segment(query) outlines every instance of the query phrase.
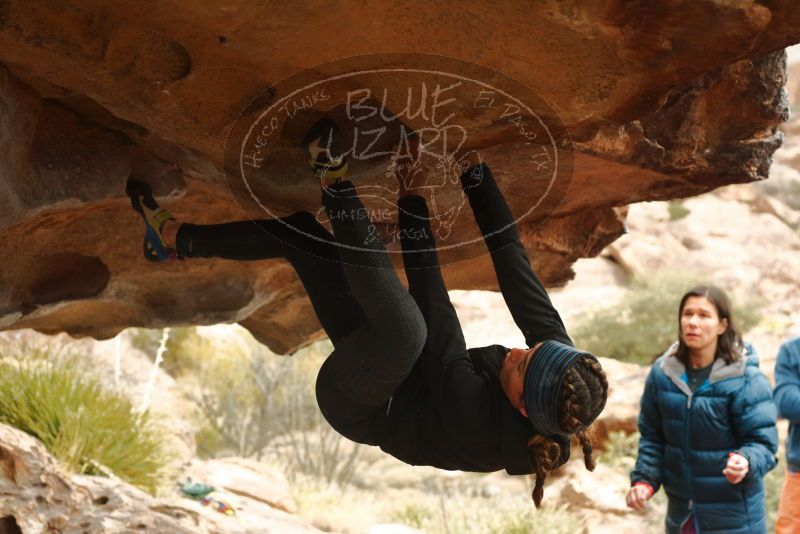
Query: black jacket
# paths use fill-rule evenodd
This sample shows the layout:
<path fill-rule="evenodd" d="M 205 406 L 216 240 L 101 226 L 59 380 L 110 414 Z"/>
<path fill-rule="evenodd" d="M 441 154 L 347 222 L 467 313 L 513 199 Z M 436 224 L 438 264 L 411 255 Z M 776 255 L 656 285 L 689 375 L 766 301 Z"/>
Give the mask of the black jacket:
<path fill-rule="evenodd" d="M 500 365 L 508 349 L 499 345 L 469 349 L 468 353 L 454 362 L 449 372 L 451 377 L 444 382 L 461 383 L 454 392 L 446 388 L 435 391 L 428 387 L 428 382 L 420 375 L 423 367 L 419 365 L 390 400 L 384 422 L 381 449 L 405 462 L 414 465 L 428 465 L 443 469 L 482 472 L 491 472 L 504 469 L 510 474 L 527 474 L 532 472 L 526 446 L 527 440 L 534 434 L 531 425 L 510 403 L 500 385 L 499 378 Z"/>
<path fill-rule="evenodd" d="M 528 420 L 513 407 L 502 389 L 499 378 L 501 364 L 509 349 L 496 345 L 467 350 L 459 323 L 442 278 L 428 219 L 427 205 L 421 196 L 404 197 L 400 203 L 400 222 L 403 257 L 411 294 L 422 311 L 428 330 L 426 344 L 412 372 L 387 403 L 379 425 L 379 444 L 382 449 L 405 462 L 415 465 L 428 465 L 444 469 L 489 472 L 505 469 L 509 474 L 525 474 L 533 472 L 528 459 L 527 440 L 535 434 Z M 502 294 L 529 347 L 540 341 L 551 339 L 572 345 L 559 315 L 532 269 L 512 216 L 488 169 L 484 167 L 483 180 L 478 184 L 464 184 L 474 215 L 489 249 Z"/>

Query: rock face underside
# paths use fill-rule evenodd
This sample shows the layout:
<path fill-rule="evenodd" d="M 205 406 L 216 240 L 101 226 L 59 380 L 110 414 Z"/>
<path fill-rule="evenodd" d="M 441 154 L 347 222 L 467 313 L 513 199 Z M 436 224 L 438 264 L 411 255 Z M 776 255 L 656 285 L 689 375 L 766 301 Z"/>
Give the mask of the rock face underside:
<path fill-rule="evenodd" d="M 547 101 L 570 133 L 573 170 L 562 201 L 547 220 L 521 222 L 522 235 L 540 277 L 550 286 L 566 283 L 576 258 L 594 255 L 624 232 L 624 206 L 637 201 L 691 196 L 722 185 L 766 179 L 773 151 L 782 143 L 777 127 L 788 115 L 783 91 L 786 47 L 800 41 L 800 11 L 793 0 L 735 3 L 719 0 L 628 2 L 507 2 L 457 7 L 435 0 L 414 6 L 386 0 L 363 4 L 227 2 L 223 5 L 157 1 L 111 3 L 88 0 L 60 2 L 0 0 L 0 327 L 106 338 L 126 327 L 239 322 L 277 352 L 293 350 L 320 330 L 298 278 L 283 260 L 240 262 L 216 259 L 150 264 L 141 255 L 142 226 L 124 194 L 126 180 L 133 174 L 153 184 L 163 203 L 182 221 L 213 223 L 244 218 L 225 177 L 225 144 L 232 127 L 249 102 L 288 77 L 322 63 L 374 52 L 434 54 L 476 63 L 516 81 Z M 495 172 L 515 215 L 531 204 L 520 163 L 525 147 L 510 140 L 511 130 L 470 120 L 466 109 L 459 116 Z M 448 287 L 465 289 L 497 287 L 487 255 L 459 262 L 445 254 Z M 474 226 L 468 209 L 460 211 L 453 232 L 468 235 Z M 291 197 L 268 199 L 283 210 L 296 208 Z"/>

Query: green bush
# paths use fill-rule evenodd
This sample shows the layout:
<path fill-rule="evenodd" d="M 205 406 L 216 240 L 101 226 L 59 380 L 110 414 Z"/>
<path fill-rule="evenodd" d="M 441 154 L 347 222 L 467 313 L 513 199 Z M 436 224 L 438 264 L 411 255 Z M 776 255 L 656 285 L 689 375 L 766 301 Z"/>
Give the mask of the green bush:
<path fill-rule="evenodd" d="M 546 497 L 542 509 L 535 509 L 530 497 L 530 488 L 520 480 L 502 482 L 500 489 L 492 483 L 486 488 L 487 474 L 446 474 L 436 471 L 405 466 L 411 476 L 415 473 L 419 477 L 415 487 L 379 493 L 388 498 L 376 499 L 375 487 L 361 489 L 353 485 L 343 488 L 322 484 L 312 477 L 300 476 L 292 486 L 292 494 L 298 506 L 298 515 L 323 530 L 330 532 L 365 532 L 376 523 L 400 523 L 430 534 L 575 534 L 587 532 L 584 520 L 575 511 L 570 511 L 553 497 Z"/>
<path fill-rule="evenodd" d="M 650 364 L 678 338 L 678 308 L 682 295 L 693 286 L 704 281 L 700 278 L 677 274 L 662 274 L 634 279 L 628 292 L 618 304 L 582 315 L 577 318 L 573 336 L 577 346 L 597 355 L 640 364 Z M 734 299 L 732 304 L 734 320 L 741 332 L 745 332 L 758 323 L 760 303 L 756 301 L 740 303 Z"/>
<path fill-rule="evenodd" d="M 332 429 L 317 408 L 315 389 L 316 375 L 323 361 L 332 350 L 331 342 L 319 342 L 296 353 L 291 357 L 277 356 L 243 331 L 236 342 L 197 344 L 190 335 L 183 343 L 192 343 L 195 360 L 192 373 L 197 383 L 188 394 L 205 417 L 197 436 L 198 450 L 208 457 L 227 454 L 262 459 L 266 455 L 279 461 L 290 480 L 300 474 L 313 476 L 321 480 L 343 486 L 350 483 L 360 462 L 361 447 L 348 441 Z"/>
<path fill-rule="evenodd" d="M 351 483 L 363 459 L 364 447 L 348 440 L 336 432 L 323 417 L 316 403 L 315 383 L 318 370 L 333 348 L 329 341 L 314 344 L 296 353 L 289 359 L 283 359 L 289 364 L 273 391 L 278 394 L 277 401 L 273 406 L 283 420 L 282 434 L 271 442 L 269 452 L 287 468 L 289 479 L 294 479 L 299 473 L 334 485 L 345 486 Z M 271 359 L 280 358 L 272 354 Z"/>
<path fill-rule="evenodd" d="M 400 506 L 391 515 L 392 520 L 432 534 L 442 533 L 481 534 L 572 534 L 585 531 L 585 524 L 580 517 L 563 506 L 553 506 L 546 504 L 538 511 L 530 500 L 529 495 L 525 494 L 516 499 L 504 497 L 475 497 L 459 495 L 440 496 L 438 506 L 431 502 L 413 502 Z"/>
<path fill-rule="evenodd" d="M 668 204 L 668 210 L 671 222 L 682 219 L 689 215 L 691 212 L 682 202 L 676 201 L 670 201 Z"/>
<path fill-rule="evenodd" d="M 153 494 L 163 481 L 169 457 L 164 446 L 164 437 L 151 427 L 148 413 L 137 413 L 129 400 L 104 389 L 77 358 L 62 358 L 52 361 L 39 357 L 29 361 L 9 359 L 0 362 L 0 422 L 11 425 L 36 437 L 67 469 L 81 474 L 102 475 L 111 474 Z"/>
<path fill-rule="evenodd" d="M 779 454 L 779 461 L 777 467 L 768 473 L 764 479 L 766 498 L 768 532 L 774 532 L 781 492 L 785 477 L 786 468 L 785 451 L 781 450 Z"/>
<path fill-rule="evenodd" d="M 196 333 L 196 327 L 172 327 L 169 331 L 162 363 L 160 368 L 175 378 L 195 368 L 199 353 L 207 349 L 208 341 Z M 130 328 L 127 332 L 130 336 L 131 345 L 154 358 L 161 342 L 164 329 Z"/>
<path fill-rule="evenodd" d="M 435 521 L 437 514 L 433 507 L 424 503 L 411 502 L 393 511 L 392 516 L 392 522 L 406 525 L 419 530 Z"/>
<path fill-rule="evenodd" d="M 639 432 L 628 434 L 623 431 L 613 431 L 609 435 L 607 440 L 604 445 L 604 449 L 598 458 L 598 463 L 602 463 L 612 468 L 627 471 L 633 470 L 638 452 Z"/>
<path fill-rule="evenodd" d="M 185 353 L 192 352 L 194 360 L 192 364 L 191 382 L 185 374 L 183 380 L 184 385 L 192 383 L 187 396 L 196 403 L 204 417 L 196 436 L 198 447 L 204 456 L 233 455 L 260 459 L 263 450 L 271 440 L 285 432 L 287 424 L 284 413 L 279 407 L 285 403 L 285 392 L 280 390 L 279 384 L 286 380 L 291 380 L 291 359 L 274 355 L 253 340 L 249 343 L 198 341 L 202 336 L 194 334 L 185 338 L 182 343 L 191 347 L 177 346 L 176 350 Z"/>

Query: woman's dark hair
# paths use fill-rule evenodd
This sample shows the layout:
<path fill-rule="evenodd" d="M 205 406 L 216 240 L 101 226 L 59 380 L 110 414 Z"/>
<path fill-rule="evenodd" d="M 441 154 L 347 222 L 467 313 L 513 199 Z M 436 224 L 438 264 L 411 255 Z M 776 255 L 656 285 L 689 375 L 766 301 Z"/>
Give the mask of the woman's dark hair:
<path fill-rule="evenodd" d="M 592 423 L 604 408 L 608 393 L 608 384 L 606 376 L 599 362 L 594 357 L 582 357 L 568 369 L 562 383 L 562 403 L 560 412 L 561 426 L 567 433 L 575 433 L 581 443 L 586 468 L 590 471 L 594 471 L 595 465 L 589 428 L 575 432 L 579 428 Z M 550 471 L 559 466 L 562 453 L 559 443 L 543 436 L 536 436 L 527 444 L 531 465 L 535 467 L 536 480 L 532 494 L 532 498 L 537 508 L 541 505 L 544 481 Z M 564 446 L 569 447 L 569 442 Z"/>
<path fill-rule="evenodd" d="M 726 363 L 730 364 L 742 357 L 742 343 L 741 336 L 733 320 L 730 303 L 724 291 L 714 286 L 697 286 L 688 291 L 681 299 L 678 311 L 678 337 L 679 345 L 675 356 L 685 365 L 688 365 L 690 352 L 683 339 L 681 328 L 681 319 L 686 302 L 692 297 L 700 297 L 705 298 L 715 307 L 720 321 L 727 319 L 727 330 L 719 336 L 714 359 L 722 358 Z"/>

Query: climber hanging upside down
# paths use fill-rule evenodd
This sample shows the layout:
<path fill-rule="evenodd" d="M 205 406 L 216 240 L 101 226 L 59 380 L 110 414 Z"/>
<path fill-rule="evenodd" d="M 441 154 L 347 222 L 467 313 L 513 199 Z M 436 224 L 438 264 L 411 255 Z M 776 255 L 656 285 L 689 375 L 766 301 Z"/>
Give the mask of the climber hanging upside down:
<path fill-rule="evenodd" d="M 134 208 L 146 222 L 145 255 L 154 262 L 180 258 L 224 258 L 244 261 L 284 257 L 294 267 L 334 348 L 319 371 L 316 386 L 317 402 L 326 419 L 340 433 L 353 441 L 376 446 L 407 463 L 453 470 L 537 475 L 532 500 L 540 506 L 545 476 L 568 459 L 570 438 L 576 435 L 582 446 L 586 467 L 593 470 L 592 448 L 587 430 L 605 406 L 608 386 L 604 372 L 595 356 L 575 349 L 559 315 L 531 267 L 512 216 L 487 164 L 472 164 L 459 178 L 493 261 L 501 292 L 529 348 L 508 348 L 498 345 L 468 349 L 441 274 L 425 200 L 406 191 L 402 177 L 398 203 L 402 252 L 409 288 L 403 286 L 380 239 L 368 239 L 370 222 L 364 218 L 340 218 L 331 214 L 365 209 L 347 176 L 347 160 L 334 152 L 338 129 L 331 119 L 322 119 L 311 128 L 305 139 L 313 167 L 322 181 L 322 202 L 334 231 L 332 236 L 309 212 L 298 212 L 282 219 L 252 220 L 211 225 L 181 224 L 157 204 L 147 184 L 131 181 L 126 188 Z M 418 141 L 411 141 L 409 155 L 418 158 Z"/>

